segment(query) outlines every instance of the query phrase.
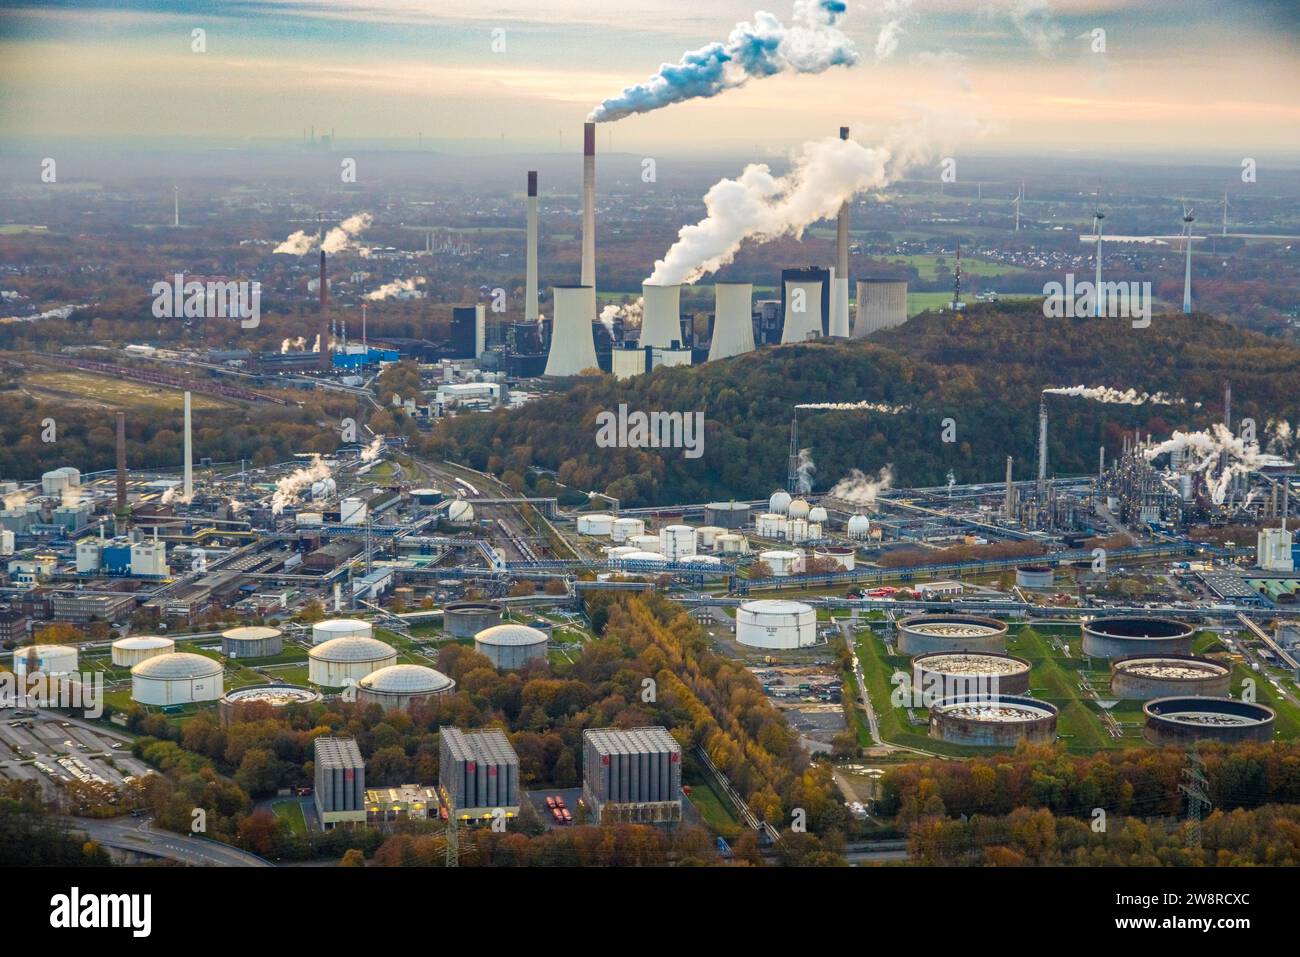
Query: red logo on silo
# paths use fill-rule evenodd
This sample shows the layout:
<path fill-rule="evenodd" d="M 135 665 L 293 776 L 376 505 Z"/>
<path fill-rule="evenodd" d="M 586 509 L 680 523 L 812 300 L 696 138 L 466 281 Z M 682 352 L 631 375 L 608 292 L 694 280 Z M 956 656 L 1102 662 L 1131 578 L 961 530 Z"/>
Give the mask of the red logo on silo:
<path fill-rule="evenodd" d="M 670 763 L 678 763 L 680 759 L 680 755 L 675 752 L 670 752 Z"/>
<path fill-rule="evenodd" d="M 497 767 L 494 765 L 490 765 L 488 771 L 489 776 L 497 776 Z"/>
<path fill-rule="evenodd" d="M 610 762 L 609 756 L 605 754 L 602 758 L 601 762 L 603 766 L 608 766 Z"/>
<path fill-rule="evenodd" d="M 352 781 L 354 778 L 354 771 L 350 770 L 344 770 L 344 777 L 345 781 Z"/>
<path fill-rule="evenodd" d="M 466 770 L 469 772 L 474 772 L 476 769 L 476 762 L 471 761 L 466 763 Z"/>

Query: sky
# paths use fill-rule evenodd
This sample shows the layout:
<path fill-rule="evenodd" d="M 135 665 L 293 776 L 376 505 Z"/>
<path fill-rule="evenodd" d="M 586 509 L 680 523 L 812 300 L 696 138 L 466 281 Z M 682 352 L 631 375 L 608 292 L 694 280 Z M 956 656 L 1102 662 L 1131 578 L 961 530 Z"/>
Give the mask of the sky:
<path fill-rule="evenodd" d="M 412 145 L 471 151 L 489 143 L 517 151 L 576 149 L 587 112 L 690 51 L 727 38 L 735 24 L 765 10 L 789 25 L 796 0 L 440 0 L 118 0 L 94 2 L 0 0 L 0 143 L 34 146 L 78 136 L 136 145 L 294 145 L 306 131 L 335 132 L 338 147 Z M 847 123 L 860 141 L 887 140 L 895 130 L 922 128 L 943 147 L 990 153 L 1278 158 L 1300 163 L 1300 15 L 1287 0 L 849 0 L 838 26 L 858 52 L 857 63 L 813 74 L 765 76 L 728 91 L 601 125 L 600 148 L 639 152 L 781 151 Z M 204 30 L 205 50 L 194 51 L 193 30 Z M 1104 31 L 1105 52 L 1097 52 L 1097 30 Z"/>

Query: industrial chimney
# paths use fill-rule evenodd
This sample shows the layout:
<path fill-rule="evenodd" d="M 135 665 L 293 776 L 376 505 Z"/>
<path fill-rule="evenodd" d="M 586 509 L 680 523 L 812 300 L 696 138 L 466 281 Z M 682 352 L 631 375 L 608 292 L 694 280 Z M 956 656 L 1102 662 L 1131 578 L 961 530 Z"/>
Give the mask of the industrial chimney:
<path fill-rule="evenodd" d="M 837 258 L 835 270 L 831 279 L 828 333 L 830 337 L 848 338 L 850 334 L 849 309 L 849 200 L 842 203 L 837 216 Z M 841 141 L 848 139 L 849 130 L 848 126 L 841 126 L 839 132 Z"/>
<path fill-rule="evenodd" d="M 527 171 L 527 195 L 526 280 L 524 310 L 524 321 L 537 322 L 538 315 L 538 171 Z"/>
<path fill-rule="evenodd" d="M 1015 509 L 1013 475 L 1013 457 L 1008 456 L 1006 462 L 1005 485 L 1004 518 L 1009 521 L 1013 518 Z"/>
<path fill-rule="evenodd" d="M 682 336 L 680 317 L 680 285 L 664 285 L 643 283 L 643 309 L 641 329 L 638 345 L 643 348 L 649 346 L 662 349 L 668 349 L 674 341 L 681 342 Z"/>
<path fill-rule="evenodd" d="M 126 486 L 126 446 L 125 413 L 120 411 L 116 415 L 116 503 L 118 514 L 126 512 L 127 497 Z"/>
<path fill-rule="evenodd" d="M 592 327 L 597 318 L 594 286 L 558 286 L 553 288 L 553 328 L 544 376 L 573 376 L 586 369 L 598 367 Z"/>
<path fill-rule="evenodd" d="M 586 122 L 584 126 L 583 189 L 582 232 L 581 285 L 595 289 L 595 224 L 594 220 L 595 188 L 595 122 Z"/>
<path fill-rule="evenodd" d="M 715 283 L 715 316 L 708 360 L 711 361 L 744 353 L 754 350 L 752 318 L 752 285 L 748 283 L 720 283 Z"/>
<path fill-rule="evenodd" d="M 323 248 L 320 252 L 319 281 L 319 298 L 320 305 L 319 328 L 320 342 L 319 365 L 321 371 L 329 372 L 331 364 L 331 356 L 329 347 L 330 335 L 328 315 L 328 289 L 326 275 L 326 254 Z"/>
<path fill-rule="evenodd" d="M 184 438 L 183 442 L 184 458 L 183 500 L 188 503 L 193 498 L 192 445 L 191 392 L 187 390 L 184 394 Z"/>
<path fill-rule="evenodd" d="M 1039 503 L 1042 505 L 1047 473 L 1047 450 L 1048 420 L 1045 400 L 1040 398 L 1038 456 L 1038 472 L 1037 476 L 1039 497 Z"/>

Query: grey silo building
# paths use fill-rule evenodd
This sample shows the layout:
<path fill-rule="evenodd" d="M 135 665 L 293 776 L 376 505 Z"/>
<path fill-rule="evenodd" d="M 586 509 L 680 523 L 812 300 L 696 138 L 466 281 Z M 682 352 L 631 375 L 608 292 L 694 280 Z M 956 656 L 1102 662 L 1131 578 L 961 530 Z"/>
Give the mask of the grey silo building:
<path fill-rule="evenodd" d="M 583 734 L 583 797 L 598 823 L 626 822 L 637 823 L 678 822 L 682 816 L 681 787 L 682 748 L 663 726 L 630 729 L 589 729 Z"/>
<path fill-rule="evenodd" d="M 499 808 L 508 818 L 517 816 L 519 809 L 519 759 L 504 732 L 496 729 L 487 729 L 466 731 L 453 727 L 443 727 L 440 732 L 439 786 L 461 819 L 491 818 Z"/>
<path fill-rule="evenodd" d="M 365 764 L 354 738 L 321 737 L 314 740 L 315 783 L 314 794 L 316 809 L 323 829 L 330 829 L 340 823 L 366 823 L 365 800 Z"/>

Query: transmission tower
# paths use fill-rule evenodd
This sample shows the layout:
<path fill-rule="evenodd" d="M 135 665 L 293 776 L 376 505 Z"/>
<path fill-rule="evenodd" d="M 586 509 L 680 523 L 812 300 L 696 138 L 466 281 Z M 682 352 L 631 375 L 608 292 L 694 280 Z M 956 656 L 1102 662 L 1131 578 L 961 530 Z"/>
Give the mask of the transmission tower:
<path fill-rule="evenodd" d="M 438 787 L 448 811 L 448 821 L 446 827 L 446 854 L 445 867 L 450 868 L 457 868 L 459 864 L 459 845 L 457 812 L 449 790 L 444 787 Z"/>
<path fill-rule="evenodd" d="M 1205 775 L 1203 758 L 1195 751 L 1188 751 L 1188 766 L 1181 771 L 1186 783 L 1179 784 L 1179 788 L 1187 797 L 1188 846 L 1199 851 L 1202 845 L 1202 835 L 1201 824 L 1203 817 L 1203 811 L 1207 811 L 1213 807 L 1207 793 L 1208 781 Z"/>

